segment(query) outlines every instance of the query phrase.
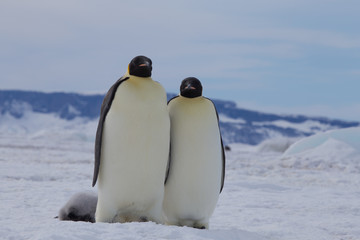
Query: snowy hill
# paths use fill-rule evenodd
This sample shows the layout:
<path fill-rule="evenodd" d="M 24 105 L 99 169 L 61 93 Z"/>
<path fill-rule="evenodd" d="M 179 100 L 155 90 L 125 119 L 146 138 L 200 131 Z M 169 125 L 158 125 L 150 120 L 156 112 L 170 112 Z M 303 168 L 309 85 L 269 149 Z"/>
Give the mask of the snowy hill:
<path fill-rule="evenodd" d="M 100 94 L 86 95 L 74 93 L 49 93 L 29 91 L 5 90 L 0 90 L 0 132 L 28 132 L 35 133 L 45 128 L 56 128 L 57 132 L 61 127 L 68 129 L 78 130 L 78 128 L 86 128 L 86 137 L 93 138 L 95 133 L 97 119 L 99 115 L 101 103 L 104 96 Z M 360 122 L 354 122 L 317 117 L 309 117 L 301 115 L 280 115 L 258 112 L 240 108 L 233 101 L 213 100 L 219 113 L 221 130 L 225 144 L 236 143 L 241 143 L 253 145 L 258 144 L 267 139 L 277 137 L 298 138 L 315 134 L 326 130 L 360 126 Z M 174 94 L 168 94 L 168 98 L 174 97 Z"/>

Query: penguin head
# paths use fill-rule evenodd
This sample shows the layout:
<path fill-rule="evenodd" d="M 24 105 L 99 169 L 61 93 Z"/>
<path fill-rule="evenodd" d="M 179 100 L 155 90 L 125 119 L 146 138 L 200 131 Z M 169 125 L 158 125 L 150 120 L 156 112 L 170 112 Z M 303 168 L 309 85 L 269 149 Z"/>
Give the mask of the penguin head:
<path fill-rule="evenodd" d="M 131 75 L 132 75 L 140 77 L 151 77 L 152 67 L 152 63 L 151 59 L 145 56 L 136 56 L 138 57 L 133 58 L 129 64 L 128 68 L 130 76 Z"/>
<path fill-rule="evenodd" d="M 202 85 L 200 81 L 197 78 L 193 77 L 188 77 L 183 80 L 180 87 L 180 95 L 184 97 L 191 98 L 193 98 L 198 97 L 202 95 Z"/>

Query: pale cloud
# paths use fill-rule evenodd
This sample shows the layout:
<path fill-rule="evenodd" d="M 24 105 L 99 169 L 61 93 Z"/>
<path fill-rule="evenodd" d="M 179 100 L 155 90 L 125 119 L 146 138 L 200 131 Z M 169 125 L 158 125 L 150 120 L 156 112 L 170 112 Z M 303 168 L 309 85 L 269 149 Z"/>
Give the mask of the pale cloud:
<path fill-rule="evenodd" d="M 348 71 L 348 74 L 351 75 L 355 76 L 360 77 L 360 69 L 354 69 L 356 70 L 352 70 Z"/>
<path fill-rule="evenodd" d="M 354 103 L 345 105 L 343 104 L 326 105 L 324 104 L 315 104 L 299 106 L 283 106 L 267 104 L 260 104 L 257 102 L 249 102 L 243 101 L 241 102 L 237 102 L 238 107 L 250 109 L 254 110 L 287 115 L 292 114 L 297 115 L 301 114 L 310 116 L 315 117 L 322 117 L 326 116 L 332 118 L 343 120 L 354 121 L 359 121 L 360 117 L 360 103 Z"/>
<path fill-rule="evenodd" d="M 254 37 L 255 38 L 270 39 L 272 40 L 287 41 L 295 43 L 304 44 L 320 45 L 323 46 L 339 48 L 360 48 L 360 35 L 355 36 L 355 37 L 335 32 L 321 30 L 299 29 L 270 29 L 248 30 L 247 33 L 247 37 L 250 38 Z"/>
<path fill-rule="evenodd" d="M 306 29 L 298 28 L 278 28 L 270 27 L 264 28 L 260 27 L 256 28 L 242 28 L 238 26 L 231 26 L 228 28 L 222 29 L 220 35 L 224 41 L 224 44 L 229 44 L 227 41 L 234 43 L 244 41 L 258 40 L 263 42 L 268 41 L 275 41 L 274 46 L 287 46 L 286 50 L 294 48 L 298 45 L 304 44 L 321 46 L 347 49 L 348 48 L 360 48 L 360 34 L 346 34 L 334 31 Z"/>
<path fill-rule="evenodd" d="M 315 95 L 320 95 L 329 100 L 337 89 L 327 87 L 331 83 L 338 88 L 345 81 L 351 89 L 359 89 L 357 62 L 360 58 L 355 53 L 360 49 L 360 34 L 357 29 L 359 2 L 351 0 L 345 4 L 336 0 L 300 1 L 277 0 L 271 1 L 262 0 L 246 1 L 227 0 L 223 1 L 170 1 L 160 0 L 148 1 L 128 0 L 120 1 L 112 0 L 98 1 L 94 0 L 62 1 L 34 0 L 2 0 L 0 4 L 0 33 L 0 74 L 1 88 L 16 88 L 49 91 L 78 91 L 103 92 L 126 71 L 127 63 L 135 56 L 141 54 L 151 57 L 154 64 L 153 76 L 155 80 L 160 81 L 169 92 L 177 92 L 181 79 L 190 76 L 195 76 L 203 80 L 207 96 L 232 100 L 251 100 L 258 104 L 264 101 L 275 106 L 280 102 L 279 98 L 273 97 L 281 93 L 287 96 L 303 96 L 307 103 L 312 102 L 314 106 L 321 103 Z M 301 101 L 287 98 L 286 103 L 290 109 Z M 354 91 L 347 91 L 342 87 L 342 94 L 352 95 Z M 332 101 L 336 100 L 330 100 L 327 106 L 335 106 Z M 312 95 L 308 95 L 310 86 L 316 86 L 311 89 Z M 303 111 L 316 112 L 307 107 Z M 332 60 L 331 64 L 326 64 L 330 57 Z M 358 97 L 354 96 L 350 106 Z"/>

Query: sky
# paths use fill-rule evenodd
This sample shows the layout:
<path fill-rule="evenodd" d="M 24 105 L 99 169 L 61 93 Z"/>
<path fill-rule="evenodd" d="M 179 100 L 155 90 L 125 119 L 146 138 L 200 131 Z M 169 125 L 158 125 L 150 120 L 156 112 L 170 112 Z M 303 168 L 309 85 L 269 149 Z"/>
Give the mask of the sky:
<path fill-rule="evenodd" d="M 311 116 L 322 116 L 339 119 L 360 121 L 360 1 L 356 0 L 254 0 L 250 1 L 234 0 L 213 1 L 197 0 L 170 1 L 108 0 L 101 1 L 89 0 L 65 0 L 59 1 L 37 0 L 0 0 L 0 89 L 14 89 L 56 92 L 105 93 L 117 79 L 124 74 L 131 59 L 138 55 L 149 56 L 153 62 L 153 79 L 161 83 L 168 93 L 178 93 L 181 81 L 188 76 L 197 77 L 203 84 L 203 94 L 209 98 L 235 101 L 242 108 L 282 114 L 305 114 Z"/>

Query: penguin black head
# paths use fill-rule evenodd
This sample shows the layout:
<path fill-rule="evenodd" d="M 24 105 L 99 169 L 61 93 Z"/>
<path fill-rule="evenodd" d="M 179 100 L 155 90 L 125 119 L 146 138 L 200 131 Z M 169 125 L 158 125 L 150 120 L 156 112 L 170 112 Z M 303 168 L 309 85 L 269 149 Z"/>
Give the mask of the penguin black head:
<path fill-rule="evenodd" d="M 202 95 L 202 85 L 200 81 L 197 78 L 193 77 L 188 77 L 183 80 L 180 87 L 180 95 L 184 97 L 191 98 L 193 98 L 198 97 Z"/>
<path fill-rule="evenodd" d="M 133 58 L 129 64 L 129 74 L 132 75 L 140 77 L 151 77 L 152 67 L 152 63 L 151 59 L 145 56 L 138 56 L 134 58 Z"/>

